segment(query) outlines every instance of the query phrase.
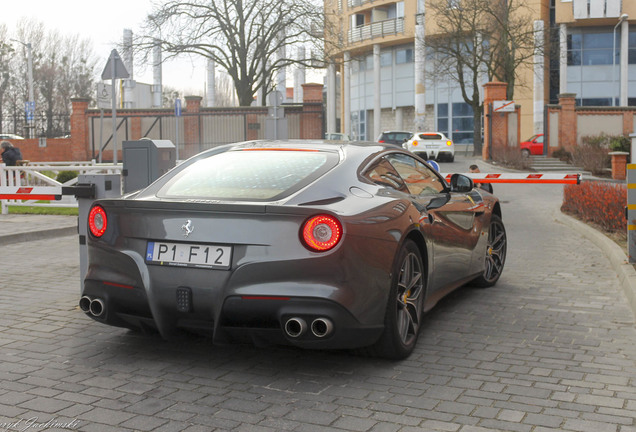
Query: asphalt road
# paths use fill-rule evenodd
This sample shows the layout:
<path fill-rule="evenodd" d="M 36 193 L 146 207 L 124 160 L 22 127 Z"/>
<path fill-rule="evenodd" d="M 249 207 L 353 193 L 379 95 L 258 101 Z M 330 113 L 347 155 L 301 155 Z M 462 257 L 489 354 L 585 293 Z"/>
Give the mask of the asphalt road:
<path fill-rule="evenodd" d="M 173 342 L 101 325 L 87 318 L 76 306 L 79 295 L 77 237 L 71 236 L 9 244 L 1 247 L 0 294 L 0 430 L 155 431 L 399 431 L 545 431 L 636 432 L 636 322 L 607 259 L 593 243 L 554 219 L 562 197 L 562 186 L 495 185 L 495 192 L 501 198 L 509 242 L 506 269 L 497 286 L 489 289 L 462 288 L 441 302 L 427 317 L 415 353 L 406 361 L 396 362 L 355 356 L 345 352 L 322 352 L 246 346 L 210 346 L 209 340 L 195 338 Z M 442 172 L 465 171 L 471 160 L 459 156 L 454 164 L 442 164 Z M 482 166 L 482 171 L 496 171 L 493 167 Z"/>

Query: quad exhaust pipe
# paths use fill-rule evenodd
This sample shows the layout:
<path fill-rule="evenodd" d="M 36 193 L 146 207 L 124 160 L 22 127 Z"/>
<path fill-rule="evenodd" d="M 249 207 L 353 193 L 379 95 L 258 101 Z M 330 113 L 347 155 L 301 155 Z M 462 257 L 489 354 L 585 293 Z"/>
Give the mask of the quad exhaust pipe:
<path fill-rule="evenodd" d="M 305 333 L 307 329 L 307 325 L 304 319 L 296 317 L 288 319 L 285 323 L 284 328 L 285 332 L 289 337 L 293 338 L 297 338 L 301 336 Z"/>
<path fill-rule="evenodd" d="M 311 326 L 311 330 L 312 334 L 316 337 L 321 338 L 325 337 L 331 334 L 334 328 L 332 321 L 327 318 L 317 318 L 312 322 Z"/>
<path fill-rule="evenodd" d="M 82 296 L 79 302 L 79 306 L 82 311 L 86 313 L 89 313 L 95 317 L 99 317 L 104 314 L 105 310 L 105 305 L 102 300 L 97 298 L 93 299 L 87 296 Z"/>
<path fill-rule="evenodd" d="M 309 327 L 304 319 L 299 317 L 294 317 L 287 320 L 284 325 L 284 330 L 286 335 L 291 338 L 298 338 L 302 336 L 310 329 L 314 337 L 321 338 L 328 336 L 334 331 L 334 325 L 330 319 L 322 317 L 314 319 Z"/>

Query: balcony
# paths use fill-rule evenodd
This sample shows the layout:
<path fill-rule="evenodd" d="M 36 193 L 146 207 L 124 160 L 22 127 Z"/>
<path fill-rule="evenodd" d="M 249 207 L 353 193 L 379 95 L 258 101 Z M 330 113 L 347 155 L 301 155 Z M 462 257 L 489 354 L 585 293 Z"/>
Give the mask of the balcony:
<path fill-rule="evenodd" d="M 350 8 L 357 7 L 365 4 L 373 2 L 373 0 L 349 0 L 347 1 L 349 9 Z"/>
<path fill-rule="evenodd" d="M 357 27 L 349 30 L 348 33 L 348 43 L 354 43 L 376 38 L 399 34 L 404 32 L 404 17 L 399 17 L 375 22 L 370 24 Z"/>
<path fill-rule="evenodd" d="M 575 19 L 606 18 L 618 18 L 621 13 L 621 0 L 573 0 L 573 11 Z"/>

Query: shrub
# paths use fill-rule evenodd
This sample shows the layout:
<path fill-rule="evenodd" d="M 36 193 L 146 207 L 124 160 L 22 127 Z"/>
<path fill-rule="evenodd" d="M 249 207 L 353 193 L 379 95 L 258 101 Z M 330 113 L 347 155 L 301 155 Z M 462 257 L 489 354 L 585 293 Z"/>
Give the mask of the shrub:
<path fill-rule="evenodd" d="M 56 178 L 56 181 L 63 184 L 77 177 L 79 172 L 75 171 L 60 171 Z"/>
<path fill-rule="evenodd" d="M 530 168 L 531 162 L 528 158 L 523 156 L 518 147 L 501 146 L 503 147 L 496 146 L 492 150 L 492 159 L 505 166 L 522 170 L 526 170 Z"/>
<path fill-rule="evenodd" d="M 564 197 L 561 211 L 572 215 L 586 222 L 591 222 L 596 224 L 608 232 L 625 232 L 627 227 L 627 222 L 625 216 L 625 206 L 627 202 L 627 194 L 625 185 L 606 182 L 585 181 L 578 185 L 565 185 L 564 190 Z"/>
<path fill-rule="evenodd" d="M 623 136 L 615 136 L 611 137 L 609 147 L 611 151 L 630 152 L 631 146 L 631 142 L 630 138 Z"/>
<path fill-rule="evenodd" d="M 581 167 L 595 175 L 601 175 L 605 174 L 605 169 L 611 167 L 611 160 L 608 154 L 609 152 L 609 148 L 597 143 L 588 144 L 590 143 L 580 145 L 574 148 L 572 154 L 572 163 L 576 166 Z"/>
<path fill-rule="evenodd" d="M 558 149 L 552 152 L 552 157 L 557 158 L 562 161 L 570 163 L 572 160 L 572 154 L 569 152 L 563 147 L 559 147 Z"/>

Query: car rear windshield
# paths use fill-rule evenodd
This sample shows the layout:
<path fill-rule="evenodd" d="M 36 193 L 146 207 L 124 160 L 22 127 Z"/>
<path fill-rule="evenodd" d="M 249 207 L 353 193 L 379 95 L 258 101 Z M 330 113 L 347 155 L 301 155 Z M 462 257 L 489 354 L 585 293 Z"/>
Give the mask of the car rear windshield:
<path fill-rule="evenodd" d="M 421 139 L 430 140 L 442 140 L 443 138 L 440 134 L 434 133 L 422 133 L 424 134 L 419 134 L 419 138 Z"/>
<path fill-rule="evenodd" d="M 338 163 L 338 155 L 334 152 L 292 149 L 243 149 L 221 153 L 196 161 L 169 180 L 158 191 L 157 196 L 163 198 L 194 198 L 232 200 L 271 200 L 280 199 L 298 190 L 321 176 Z"/>
<path fill-rule="evenodd" d="M 410 139 L 412 135 L 411 133 L 405 132 L 389 132 L 383 134 L 382 139 L 385 140 L 399 141 L 402 142 L 402 141 Z"/>

